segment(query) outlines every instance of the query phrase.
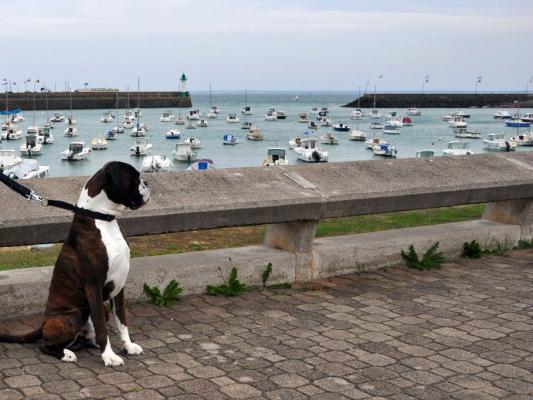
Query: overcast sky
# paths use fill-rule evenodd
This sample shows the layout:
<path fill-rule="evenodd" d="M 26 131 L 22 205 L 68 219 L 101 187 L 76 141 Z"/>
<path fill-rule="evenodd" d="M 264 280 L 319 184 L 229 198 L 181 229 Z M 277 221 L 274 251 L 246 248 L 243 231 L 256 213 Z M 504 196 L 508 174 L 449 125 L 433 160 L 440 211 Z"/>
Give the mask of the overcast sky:
<path fill-rule="evenodd" d="M 136 87 L 137 76 L 141 77 L 141 88 L 148 90 L 170 90 L 176 88 L 178 75 L 183 71 L 188 75 L 190 90 L 207 90 L 211 81 L 214 90 L 355 90 L 369 82 L 369 88 L 376 84 L 379 90 L 420 90 L 425 76 L 429 75 L 429 89 L 473 90 L 477 76 L 482 75 L 481 90 L 523 90 L 533 73 L 533 0 L 452 0 L 448 1 L 344 0 L 151 0 L 18 0 L 2 3 L 2 57 L 0 77 L 20 82 L 27 78 L 39 78 L 53 88 L 55 82 L 59 90 L 68 80 L 75 89 L 87 81 L 91 87 Z"/>

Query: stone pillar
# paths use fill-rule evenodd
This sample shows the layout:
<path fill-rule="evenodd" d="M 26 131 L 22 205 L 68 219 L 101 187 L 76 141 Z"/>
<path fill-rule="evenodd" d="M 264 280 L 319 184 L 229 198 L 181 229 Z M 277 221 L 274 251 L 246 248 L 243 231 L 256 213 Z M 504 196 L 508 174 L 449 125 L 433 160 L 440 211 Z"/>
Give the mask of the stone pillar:
<path fill-rule="evenodd" d="M 267 246 L 281 249 L 293 253 L 296 259 L 295 281 L 308 281 L 314 279 L 317 275 L 313 257 L 313 242 L 318 224 L 318 220 L 311 221 L 304 221 L 275 224 L 268 225 L 265 233 L 264 244 Z"/>
<path fill-rule="evenodd" d="M 490 203 L 487 203 L 483 216 L 483 219 L 514 225 L 519 225 L 521 229 L 521 240 L 529 241 L 533 240 L 533 199 L 520 199 L 518 200 L 513 200 Z"/>

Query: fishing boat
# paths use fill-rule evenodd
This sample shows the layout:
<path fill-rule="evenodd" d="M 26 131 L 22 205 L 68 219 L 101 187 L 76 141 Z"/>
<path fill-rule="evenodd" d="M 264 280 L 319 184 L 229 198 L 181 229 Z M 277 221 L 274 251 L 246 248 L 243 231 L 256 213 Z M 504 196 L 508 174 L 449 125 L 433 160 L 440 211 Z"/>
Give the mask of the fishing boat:
<path fill-rule="evenodd" d="M 189 171 L 202 171 L 211 169 L 215 169 L 214 162 L 210 159 L 199 159 L 192 163 L 187 169 Z"/>
<path fill-rule="evenodd" d="M 360 108 L 358 108 L 352 111 L 351 119 L 355 120 L 359 120 L 363 118 L 364 115 Z"/>
<path fill-rule="evenodd" d="M 231 134 L 225 134 L 223 137 L 223 144 L 226 145 L 235 145 L 239 143 L 239 142 L 238 138 Z"/>
<path fill-rule="evenodd" d="M 453 128 L 467 128 L 467 123 L 462 116 L 457 115 L 450 121 L 449 122 L 449 126 Z"/>
<path fill-rule="evenodd" d="M 217 119 L 218 115 L 220 111 L 217 106 L 213 106 L 212 103 L 212 99 L 211 84 L 210 82 L 209 95 L 209 111 L 207 115 L 207 118 L 210 119 Z"/>
<path fill-rule="evenodd" d="M 110 123 L 114 121 L 114 116 L 111 112 L 107 111 L 108 112 L 103 113 L 101 119 L 100 117 L 100 122 L 105 123 Z"/>
<path fill-rule="evenodd" d="M 387 122 L 387 124 L 383 126 L 383 133 L 386 134 L 396 134 L 394 135 L 400 134 L 400 130 L 398 126 L 397 125 L 389 124 Z"/>
<path fill-rule="evenodd" d="M 235 113 L 229 113 L 226 119 L 227 124 L 228 123 L 238 123 L 239 121 L 239 119 Z"/>
<path fill-rule="evenodd" d="M 2 168 L 6 170 L 22 162 L 22 161 L 21 157 L 17 156 L 16 151 L 12 149 L 0 149 L 0 168 Z"/>
<path fill-rule="evenodd" d="M 104 150 L 108 148 L 108 143 L 107 139 L 102 136 L 98 135 L 96 137 L 92 139 L 91 144 L 92 151 L 93 150 Z"/>
<path fill-rule="evenodd" d="M 316 122 L 314 121 L 309 121 L 307 127 L 308 129 L 313 130 L 317 130 L 318 128 L 318 126 Z"/>
<path fill-rule="evenodd" d="M 480 139 L 481 137 L 481 133 L 479 130 L 473 131 L 468 131 L 467 128 L 454 128 L 454 134 L 456 138 Z"/>
<path fill-rule="evenodd" d="M 192 145 L 189 143 L 177 143 L 175 149 L 173 152 L 175 160 L 182 162 L 186 162 L 190 163 L 198 159 L 197 153 L 192 149 Z"/>
<path fill-rule="evenodd" d="M 249 130 L 253 125 L 252 122 L 248 121 L 244 121 L 241 126 L 241 129 L 245 130 Z"/>
<path fill-rule="evenodd" d="M 367 136 L 365 132 L 355 129 L 357 130 L 352 130 L 348 135 L 348 139 L 354 141 L 365 141 L 367 140 Z"/>
<path fill-rule="evenodd" d="M 459 110 L 455 115 L 459 117 L 466 118 L 470 118 L 471 116 L 470 114 L 466 113 L 462 110 Z"/>
<path fill-rule="evenodd" d="M 338 143 L 338 139 L 333 133 L 329 132 L 325 134 L 320 136 L 320 141 L 322 144 L 333 145 L 337 145 Z"/>
<path fill-rule="evenodd" d="M 18 140 L 22 138 L 22 131 L 15 125 L 5 131 L 4 130 L 0 136 L 1 140 Z M 37 131 L 28 133 L 28 135 L 36 135 L 36 134 L 39 130 L 37 127 Z"/>
<path fill-rule="evenodd" d="M 377 145 L 372 148 L 374 154 L 379 156 L 395 158 L 397 155 L 397 150 L 395 147 L 388 144 L 380 144 L 382 145 Z"/>
<path fill-rule="evenodd" d="M 288 144 L 289 144 L 289 149 L 292 150 L 296 148 L 301 146 L 302 144 L 302 140 L 300 137 L 296 137 L 296 138 L 291 139 Z"/>
<path fill-rule="evenodd" d="M 287 116 L 284 111 L 276 111 L 276 119 L 282 120 L 283 118 L 283 120 L 287 118 Z"/>
<path fill-rule="evenodd" d="M 533 113 L 525 113 L 521 118 L 522 121 L 529 122 L 533 122 Z"/>
<path fill-rule="evenodd" d="M 196 129 L 196 125 L 195 125 L 191 122 L 189 122 L 187 123 L 185 128 L 188 129 Z"/>
<path fill-rule="evenodd" d="M 530 122 L 522 120 L 523 119 L 509 119 L 507 120 L 506 121 L 506 125 L 507 127 L 524 128 L 530 127 Z"/>
<path fill-rule="evenodd" d="M 160 116 L 160 122 L 172 122 L 175 118 L 171 111 L 165 111 L 162 114 L 161 118 Z"/>
<path fill-rule="evenodd" d="M 190 110 L 187 115 L 187 117 L 186 117 L 188 121 L 199 120 L 200 118 L 200 114 L 199 110 L 195 109 L 197 110 Z"/>
<path fill-rule="evenodd" d="M 268 148 L 266 157 L 263 161 L 263 166 L 269 166 L 267 167 L 276 166 L 284 166 L 289 164 L 286 154 L 286 149 L 282 148 Z"/>
<path fill-rule="evenodd" d="M 185 138 L 182 143 L 186 143 L 190 144 L 192 149 L 199 149 L 202 147 L 201 142 L 201 140 L 197 138 Z"/>
<path fill-rule="evenodd" d="M 274 109 L 268 109 L 265 115 L 265 120 L 268 121 L 275 121 L 277 120 L 276 113 Z"/>
<path fill-rule="evenodd" d="M 328 162 L 328 152 L 321 150 L 317 138 L 307 138 L 302 140 L 301 141 L 301 145 L 294 148 L 294 152 L 297 154 L 297 158 L 302 161 L 307 162 Z"/>
<path fill-rule="evenodd" d="M 10 168 L 3 171 L 4 174 L 12 179 L 19 179 L 23 180 L 30 179 L 36 179 L 43 178 L 48 176 L 50 167 L 49 166 L 39 165 L 38 161 L 34 159 L 22 159 L 20 162 Z"/>
<path fill-rule="evenodd" d="M 38 126 L 34 125 L 31 125 L 27 127 L 26 132 L 28 134 L 38 134 L 38 133 L 40 129 Z M 14 128 L 14 129 L 18 129 L 15 125 Z"/>
<path fill-rule="evenodd" d="M 72 95 L 69 89 L 69 96 L 70 108 L 70 112 L 65 119 L 65 123 L 70 126 L 74 125 L 76 124 L 76 120 L 73 115 L 72 99 Z"/>
<path fill-rule="evenodd" d="M 334 131 L 339 131 L 346 132 L 350 130 L 350 126 L 341 122 L 337 123 L 339 124 L 332 125 L 334 126 L 332 127 Z"/>
<path fill-rule="evenodd" d="M 470 149 L 470 143 L 465 141 L 450 141 L 447 149 L 443 150 L 443 156 L 452 156 L 467 155 L 474 154 Z"/>
<path fill-rule="evenodd" d="M 377 137 L 373 137 L 365 142 L 366 147 L 371 150 L 376 146 L 385 144 L 389 144 L 384 140 L 382 139 Z"/>
<path fill-rule="evenodd" d="M 38 142 L 37 137 L 36 135 L 27 135 L 25 138 L 24 144 L 23 142 L 20 147 L 20 152 L 22 156 L 27 156 L 29 157 L 41 155 L 42 145 Z"/>
<path fill-rule="evenodd" d="M 435 151 L 430 149 L 426 149 L 424 150 L 420 150 L 416 152 L 416 158 L 423 158 L 434 157 L 435 155 Z"/>
<path fill-rule="evenodd" d="M 59 122 L 63 122 L 65 119 L 65 118 L 61 112 L 55 112 L 50 120 L 50 121 L 55 123 Z"/>
<path fill-rule="evenodd" d="M 244 106 L 243 108 L 242 106 L 241 113 L 244 115 L 253 115 L 253 113 L 250 106 Z"/>
<path fill-rule="evenodd" d="M 383 125 L 378 121 L 371 121 L 369 125 L 370 129 L 378 130 L 383 129 Z"/>
<path fill-rule="evenodd" d="M 301 123 L 308 123 L 309 121 L 307 114 L 308 113 L 300 113 L 299 115 L 298 122 Z"/>
<path fill-rule="evenodd" d="M 421 114 L 421 112 L 415 107 L 409 107 L 407 111 L 407 115 L 412 116 L 420 116 Z"/>
<path fill-rule="evenodd" d="M 328 127 L 332 125 L 332 123 L 330 119 L 326 117 L 321 117 L 319 120 L 320 126 L 324 127 Z"/>
<path fill-rule="evenodd" d="M 64 136 L 66 137 L 70 137 L 77 136 L 78 134 L 78 130 L 76 127 L 70 126 L 64 130 Z"/>
<path fill-rule="evenodd" d="M 62 160 L 71 161 L 76 161 L 85 160 L 89 159 L 91 153 L 91 149 L 85 146 L 85 142 L 71 142 L 68 149 L 64 150 L 61 154 Z"/>
<path fill-rule="evenodd" d="M 51 131 L 51 128 L 45 126 L 43 129 L 38 131 L 37 138 L 40 144 L 53 144 L 54 142 L 54 137 Z"/>
<path fill-rule="evenodd" d="M 489 134 L 487 138 L 483 140 L 485 150 L 492 151 L 505 151 L 507 152 L 516 150 L 516 142 L 510 139 L 507 139 L 504 134 Z"/>
<path fill-rule="evenodd" d="M 263 135 L 261 131 L 258 127 L 254 126 L 251 126 L 246 136 L 247 139 L 253 141 L 261 141 L 264 139 Z"/>
<path fill-rule="evenodd" d="M 173 168 L 172 161 L 164 155 L 148 155 L 143 158 L 141 168 L 141 172 L 153 172 L 172 171 Z"/>
<path fill-rule="evenodd" d="M 111 140 L 116 140 L 117 138 L 117 132 L 116 134 L 113 130 L 109 130 L 111 131 L 108 131 L 105 137 L 108 141 Z"/>
<path fill-rule="evenodd" d="M 402 120 L 402 125 L 405 126 L 412 126 L 413 124 L 412 119 L 409 117 L 403 117 Z"/>
<path fill-rule="evenodd" d="M 208 123 L 207 120 L 203 119 L 201 119 L 196 123 L 197 127 L 208 127 Z"/>
<path fill-rule="evenodd" d="M 165 136 L 167 140 L 168 139 L 172 139 L 172 140 L 176 139 L 180 139 L 181 135 L 181 132 L 177 129 L 171 129 L 167 131 Z"/>
<path fill-rule="evenodd" d="M 143 123 L 137 122 L 137 123 L 132 129 L 130 133 L 130 136 L 135 137 L 142 137 L 146 136 L 147 132 L 147 130 Z"/>
<path fill-rule="evenodd" d="M 512 119 L 512 115 L 507 111 L 503 110 L 500 110 L 493 114 L 493 118 L 496 119 L 500 119 L 504 120 L 508 119 Z"/>
<path fill-rule="evenodd" d="M 518 146 L 533 146 L 533 134 L 529 133 L 523 133 L 511 138 L 511 140 L 515 142 Z"/>
<path fill-rule="evenodd" d="M 145 139 L 137 139 L 134 144 L 134 145 L 130 147 L 130 155 L 138 157 L 147 155 L 151 152 L 152 148 L 152 144 L 150 143 Z"/>
<path fill-rule="evenodd" d="M 175 125 L 183 125 L 185 124 L 185 120 L 181 115 L 180 113 L 177 118 L 176 116 L 175 123 Z"/>

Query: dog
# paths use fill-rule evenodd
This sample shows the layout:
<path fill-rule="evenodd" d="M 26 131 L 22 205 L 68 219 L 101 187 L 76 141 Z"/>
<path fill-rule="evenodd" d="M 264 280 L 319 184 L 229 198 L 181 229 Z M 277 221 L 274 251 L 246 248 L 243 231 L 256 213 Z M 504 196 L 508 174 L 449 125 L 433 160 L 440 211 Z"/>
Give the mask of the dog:
<path fill-rule="evenodd" d="M 130 264 L 130 250 L 115 219 L 108 221 L 75 214 L 68 236 L 55 263 L 42 325 L 32 332 L 19 336 L 0 333 L 0 341 L 20 343 L 27 343 L 43 339 L 42 352 L 68 362 L 76 362 L 77 358 L 73 350 L 82 343 L 87 343 L 100 349 L 102 359 L 106 366 L 117 366 L 125 364 L 123 359 L 114 353 L 109 340 L 107 326 L 109 315 L 104 303 L 109 300 L 114 321 L 122 342 L 123 349 L 126 354 L 142 354 L 142 348 L 130 340 L 127 324 L 125 307 L 124 288 Z M 120 162 L 109 162 L 91 177 L 86 184 L 76 205 L 81 208 L 113 216 L 119 216 L 127 209 L 136 210 L 148 202 L 150 197 L 150 190 L 136 169 L 128 164 Z"/>

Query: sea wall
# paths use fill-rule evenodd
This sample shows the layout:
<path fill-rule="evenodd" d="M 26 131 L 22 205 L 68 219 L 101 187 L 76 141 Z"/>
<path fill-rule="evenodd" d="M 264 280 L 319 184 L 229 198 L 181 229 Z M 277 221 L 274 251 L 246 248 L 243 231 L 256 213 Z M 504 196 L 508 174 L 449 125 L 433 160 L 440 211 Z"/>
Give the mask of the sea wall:
<path fill-rule="evenodd" d="M 412 94 L 390 93 L 377 93 L 375 96 L 376 107 L 383 108 L 392 108 L 399 107 L 406 108 L 410 107 L 427 108 L 458 108 L 481 107 L 514 107 L 518 105 L 514 101 L 519 101 L 522 107 L 529 107 L 533 106 L 533 95 L 525 96 L 525 94 L 507 93 L 486 93 L 474 94 L 440 93 Z M 366 94 L 342 107 L 351 107 L 372 108 L 374 103 L 374 94 Z"/>
<path fill-rule="evenodd" d="M 141 92 L 138 94 L 132 91 L 129 95 L 129 108 L 136 107 L 139 102 L 141 108 L 183 108 L 192 107 L 192 98 L 188 93 L 184 95 L 177 92 Z M 112 109 L 116 108 L 117 96 L 117 92 L 72 92 L 72 109 Z M 70 108 L 70 98 L 68 92 L 39 92 L 35 94 L 35 108 L 38 110 L 44 110 L 48 107 L 49 110 L 64 110 Z M 9 109 L 21 108 L 24 110 L 32 110 L 34 95 L 31 91 L 22 93 L 9 93 L 8 100 Z M 118 92 L 119 109 L 128 107 L 128 93 L 124 92 Z M 6 94 L 0 95 L 0 110 L 6 110 Z"/>

